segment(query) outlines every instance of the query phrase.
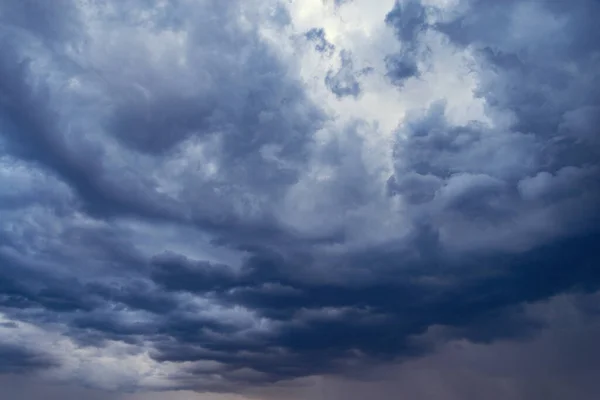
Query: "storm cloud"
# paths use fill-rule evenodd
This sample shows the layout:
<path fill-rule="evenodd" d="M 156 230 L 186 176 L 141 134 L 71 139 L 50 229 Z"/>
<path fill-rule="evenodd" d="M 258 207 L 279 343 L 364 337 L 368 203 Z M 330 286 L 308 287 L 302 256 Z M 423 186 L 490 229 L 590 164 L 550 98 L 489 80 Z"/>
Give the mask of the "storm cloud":
<path fill-rule="evenodd" d="M 321 376 L 336 384 L 391 368 L 406 374 L 405 366 L 465 361 L 455 355 L 443 357 L 456 342 L 494 358 L 499 342 L 521 347 L 553 335 L 555 322 L 544 314 L 565 299 L 580 317 L 593 319 L 598 311 L 589 305 L 600 287 L 600 184 L 600 88 L 599 2 L 591 0 L 564 2 L 512 0 L 500 4 L 485 0 L 320 1 L 89 1 L 59 0 L 50 5 L 40 1 L 0 2 L 0 373 L 123 393 L 173 390 L 270 395 L 269 390 Z M 519 380 L 508 398 L 542 398 L 539 390 Z M 576 352 L 573 369 L 586 364 Z M 379 392 L 382 400 L 391 393 L 384 384 Z M 583 322 L 568 335 L 579 338 Z"/>

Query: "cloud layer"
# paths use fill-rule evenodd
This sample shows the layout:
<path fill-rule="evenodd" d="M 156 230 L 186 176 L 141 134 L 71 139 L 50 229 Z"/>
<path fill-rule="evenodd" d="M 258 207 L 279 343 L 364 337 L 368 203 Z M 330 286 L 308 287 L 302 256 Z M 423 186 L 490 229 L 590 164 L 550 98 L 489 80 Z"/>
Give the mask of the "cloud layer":
<path fill-rule="evenodd" d="M 597 116 L 600 112 L 600 51 L 596 24 L 600 5 L 592 0 L 566 2 L 511 0 L 500 5 L 488 0 L 319 1 L 249 0 L 107 1 L 59 0 L 51 7 L 40 1 L 3 2 L 0 9 L 0 373 L 18 373 L 119 391 L 184 389 L 230 393 L 320 375 L 353 377 L 382 364 L 421 362 L 447 343 L 464 340 L 474 347 L 544 334 L 544 321 L 530 307 L 565 293 L 592 293 L 599 289 L 600 147 Z"/>

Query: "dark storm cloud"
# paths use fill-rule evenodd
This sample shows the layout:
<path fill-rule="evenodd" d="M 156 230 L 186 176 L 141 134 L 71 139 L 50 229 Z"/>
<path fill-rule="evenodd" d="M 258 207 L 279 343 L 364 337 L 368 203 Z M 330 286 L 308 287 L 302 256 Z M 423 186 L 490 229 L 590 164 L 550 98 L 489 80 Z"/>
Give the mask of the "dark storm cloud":
<path fill-rule="evenodd" d="M 92 310 L 95 306 L 95 302 L 85 293 L 77 280 L 70 277 L 59 279 L 46 272 L 30 268 L 30 266 L 21 264 L 18 260 L 11 259 L 0 254 L 0 261 L 3 267 L 0 273 L 0 285 L 2 289 L 0 295 L 0 305 L 4 307 L 23 309 L 38 307 L 54 312 L 67 312 L 79 310 Z"/>
<path fill-rule="evenodd" d="M 33 1 L 0 5 L 0 116 L 2 124 L 2 173 L 29 183 L 0 189 L 0 312 L 6 317 L 47 328 L 58 325 L 78 345 L 103 349 L 109 340 L 144 347 L 156 362 L 214 361 L 218 366 L 185 365 L 194 378 L 219 375 L 217 383 L 190 383 L 190 377 L 174 378 L 178 387 L 198 389 L 250 385 L 319 374 L 343 374 L 372 361 L 390 361 L 428 355 L 436 345 L 417 340 L 433 327 L 444 326 L 443 340 L 464 338 L 480 343 L 527 337 L 544 329 L 538 320 L 523 311 L 525 306 L 567 292 L 590 292 L 598 289 L 600 176 L 597 116 L 600 100 L 595 18 L 600 12 L 597 2 L 580 0 L 569 3 L 511 1 L 501 6 L 482 0 L 466 1 L 432 25 L 423 3 L 398 0 L 383 22 L 393 29 L 401 51 L 385 58 L 387 77 L 400 86 L 418 75 L 428 35 L 440 35 L 459 51 L 471 51 L 477 64 L 478 92 L 489 121 L 453 122 L 448 101 L 434 101 L 422 110 L 408 110 L 393 138 L 393 170 L 379 180 L 364 130 L 372 121 L 355 121 L 326 143 L 318 132 L 337 118 L 327 116 L 260 32 L 254 20 L 240 18 L 241 2 L 206 1 L 201 11 L 184 2 L 173 2 L 154 19 L 135 11 L 155 11 L 153 2 L 115 3 L 110 15 L 86 21 L 105 35 L 88 42 L 84 13 L 65 0 L 54 9 Z M 358 70 L 351 51 L 340 51 L 340 69 L 330 69 L 322 84 L 339 98 L 358 102 L 364 89 L 360 78 L 375 70 Z M 19 347 L 0 347 L 0 373 L 50 368 L 55 364 Z M 304 34 L 320 53 L 336 51 L 321 28 Z M 304 217 L 301 208 L 314 202 L 315 214 Z M 312 230 L 296 228 L 311 219 L 317 220 Z M 289 24 L 279 13 L 267 23 Z M 301 224 L 294 225 L 287 216 L 298 213 Z M 389 228 L 387 220 L 406 225 Z M 407 233 L 387 236 L 389 229 Z M 328 222 L 340 214 L 340 225 Z"/>
<path fill-rule="evenodd" d="M 159 70 L 148 69 L 138 78 L 145 91 L 143 96 L 132 96 L 125 93 L 115 100 L 117 104 L 109 125 L 111 134 L 136 150 L 153 154 L 162 154 L 188 138 L 213 139 L 219 159 L 219 182 L 202 186 L 192 181 L 189 196 L 184 194 L 183 202 L 195 202 L 196 195 L 205 196 L 205 203 L 218 202 L 213 193 L 219 191 L 231 196 L 242 195 L 238 190 L 273 196 L 297 180 L 298 168 L 305 162 L 307 146 L 324 115 L 307 99 L 300 85 L 286 77 L 286 71 L 269 48 L 254 34 L 248 34 L 235 24 L 236 8 L 233 4 L 214 3 L 211 14 L 199 14 L 203 21 L 187 25 L 189 41 L 184 51 L 190 62 L 199 67 L 200 71 L 178 71 L 176 66 L 172 73 L 184 73 L 188 79 L 198 85 L 182 92 L 171 86 Z M 268 145 L 273 154 L 264 155 Z M 286 167 L 279 167 L 277 163 L 288 163 Z M 132 89 L 125 86 L 118 89 L 128 91 Z M 227 30 L 220 29 L 225 24 Z"/>
<path fill-rule="evenodd" d="M 140 190 L 140 183 L 133 183 L 127 197 L 120 193 L 113 183 L 106 181 L 106 173 L 101 166 L 103 150 L 89 142 L 84 138 L 75 144 L 77 148 L 71 148 L 72 143 L 68 143 L 55 118 L 53 109 L 45 92 L 48 88 L 34 86 L 30 75 L 31 61 L 21 57 L 12 50 L 10 44 L 5 44 L 0 66 L 1 73 L 0 86 L 4 94 L 2 114 L 7 126 L 4 131 L 15 155 L 42 165 L 67 183 L 80 197 L 85 206 L 91 211 L 104 214 L 127 213 L 140 213 L 148 217 L 170 215 L 153 204 L 153 200 L 145 200 Z"/>
<path fill-rule="evenodd" d="M 268 49 L 253 36 L 246 35 L 229 21 L 235 8 L 219 4 L 214 6 L 215 13 L 203 23 L 190 26 L 189 58 L 203 67 L 202 75 L 189 78 L 210 85 L 199 93 L 180 93 L 167 86 L 164 77 L 156 76 L 159 71 L 150 69 L 141 71 L 137 77 L 147 94 L 146 98 L 138 96 L 116 71 L 105 71 L 111 74 L 107 79 L 101 76 L 111 88 L 115 110 L 108 123 L 112 135 L 133 149 L 154 154 L 167 152 L 180 142 L 193 136 L 214 137 L 219 143 L 214 150 L 219 152 L 222 183 L 192 184 L 179 200 L 156 193 L 149 179 L 133 169 L 116 175 L 106 164 L 108 153 L 102 142 L 89 140 L 81 131 L 76 141 L 65 137 L 66 125 L 49 96 L 52 90 L 48 82 L 33 83 L 31 60 L 19 50 L 30 41 L 6 36 L 1 62 L 4 118 L 8 125 L 6 131 L 13 153 L 41 164 L 59 176 L 77 192 L 90 212 L 102 215 L 138 215 L 145 218 L 187 220 L 191 219 L 214 227 L 214 216 L 210 217 L 206 213 L 229 213 L 230 210 L 192 210 L 197 195 L 204 197 L 207 203 L 219 204 L 215 191 L 236 195 L 240 188 L 252 193 L 259 191 L 267 195 L 275 195 L 278 190 L 295 182 L 298 167 L 306 157 L 305 147 L 321 118 L 320 112 L 306 100 L 298 84 L 285 78 L 285 72 Z M 56 51 L 44 55 L 50 57 L 50 63 L 68 73 L 72 63 Z M 230 32 L 212 35 L 210 43 L 205 43 L 207 32 L 220 32 L 217 27 L 222 21 L 232 28 Z M 206 60 L 194 51 L 204 47 L 219 49 Z M 276 160 L 268 160 L 259 150 L 266 145 L 272 146 Z M 138 63 L 143 69 L 143 60 L 136 60 L 136 54 L 128 55 L 114 54 L 114 57 L 130 57 L 129 62 Z M 242 61 L 233 59 L 242 48 L 248 56 Z M 272 164 L 287 161 L 292 167 L 278 168 Z M 223 215 L 222 220 L 231 220 L 231 216 Z M 90 111 L 82 106 L 80 112 Z M 64 16 L 75 21 L 75 16 Z"/>
<path fill-rule="evenodd" d="M 227 336 L 234 333 L 230 330 L 222 331 L 209 344 L 195 321 L 180 321 L 176 329 L 169 329 L 175 324 L 167 323 L 165 333 L 176 338 L 179 345 L 162 348 L 161 360 L 198 360 L 207 356 L 207 352 L 191 353 L 188 347 L 201 342 L 205 349 L 215 351 L 211 357 L 224 358 L 229 363 L 249 366 L 275 378 L 281 365 L 294 364 L 298 375 L 308 375 L 318 367 L 320 372 L 334 372 L 338 362 L 351 349 L 382 359 L 393 359 L 398 355 L 420 354 L 427 350 L 412 342 L 412 337 L 424 333 L 427 327 L 439 324 L 453 328 L 454 335 L 476 341 L 486 342 L 500 338 L 519 338 L 540 328 L 539 324 L 529 317 L 519 315 L 518 307 L 524 303 L 531 303 L 571 290 L 591 291 L 599 287 L 600 275 L 595 267 L 599 261 L 594 250 L 599 241 L 597 235 L 571 239 L 516 256 L 504 257 L 478 257 L 468 260 L 458 260 L 444 267 L 456 269 L 450 276 L 462 275 L 459 283 L 444 284 L 447 272 L 432 273 L 438 283 L 419 269 L 367 285 L 344 287 L 340 285 L 310 284 L 289 280 L 285 286 L 275 280 L 271 283 L 224 290 L 223 284 L 213 284 L 212 295 L 222 301 L 249 307 L 261 315 L 281 322 L 279 329 L 264 335 L 229 344 Z M 270 347 L 288 349 L 290 355 L 271 359 L 265 355 L 254 358 L 236 357 L 232 350 L 263 348 L 268 353 Z M 172 277 L 188 284 L 187 289 L 205 293 L 212 279 L 191 278 L 185 279 L 173 268 Z M 496 271 L 481 272 L 481 265 L 495 265 Z M 445 262 L 449 261 L 431 259 L 426 262 Z M 311 359 L 302 367 L 304 357 Z"/>
<path fill-rule="evenodd" d="M 317 398 L 336 398 L 355 399 L 372 398 L 380 400 L 390 400 L 399 398 L 434 398 L 442 400 L 473 400 L 481 398 L 499 400 L 592 398 L 598 389 L 598 360 L 595 355 L 599 349 L 595 338 L 598 334 L 598 319 L 590 316 L 579 308 L 578 302 L 597 302 L 597 294 L 585 296 L 561 296 L 528 308 L 525 312 L 540 315 L 547 326 L 541 335 L 518 341 L 502 341 L 487 345 L 475 344 L 465 340 L 454 340 L 438 348 L 436 352 L 427 356 L 413 359 L 399 365 L 387 364 L 365 373 L 344 378 L 324 378 L 301 390 L 279 388 L 259 392 L 262 398 L 270 399 L 285 398 L 294 399 Z"/>
<path fill-rule="evenodd" d="M 23 374 L 30 373 L 48 368 L 56 364 L 54 361 L 46 355 L 37 353 L 17 346 L 9 345 L 0 343 L 0 374 Z"/>

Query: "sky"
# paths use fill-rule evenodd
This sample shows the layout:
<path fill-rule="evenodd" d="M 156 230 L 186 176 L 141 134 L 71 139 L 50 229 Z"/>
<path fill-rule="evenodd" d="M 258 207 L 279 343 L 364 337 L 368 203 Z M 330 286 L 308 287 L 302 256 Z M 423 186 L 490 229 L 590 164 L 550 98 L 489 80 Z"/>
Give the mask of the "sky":
<path fill-rule="evenodd" d="M 600 1 L 594 0 L 63 0 L 0 0 L 0 388 L 12 400 L 363 400 L 573 400 L 594 400 L 600 391 L 600 135 Z"/>

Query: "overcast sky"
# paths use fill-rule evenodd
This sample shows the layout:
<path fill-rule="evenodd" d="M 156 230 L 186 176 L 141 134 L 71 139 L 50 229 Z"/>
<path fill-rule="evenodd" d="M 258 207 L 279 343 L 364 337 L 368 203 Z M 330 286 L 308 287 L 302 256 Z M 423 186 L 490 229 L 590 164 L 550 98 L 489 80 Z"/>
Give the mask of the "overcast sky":
<path fill-rule="evenodd" d="M 0 392 L 12 400 L 309 400 L 481 400 L 594 400 L 600 392 L 600 99 L 600 1 L 589 0 L 0 0 Z"/>

